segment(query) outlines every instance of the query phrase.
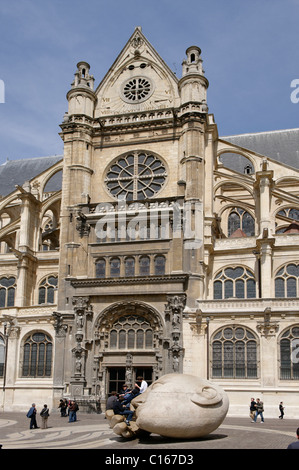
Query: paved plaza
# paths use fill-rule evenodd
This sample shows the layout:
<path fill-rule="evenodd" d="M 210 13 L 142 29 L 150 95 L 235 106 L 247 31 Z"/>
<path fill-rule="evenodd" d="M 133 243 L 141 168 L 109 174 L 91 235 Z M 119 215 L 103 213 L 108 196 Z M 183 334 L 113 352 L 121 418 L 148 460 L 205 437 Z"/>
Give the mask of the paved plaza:
<path fill-rule="evenodd" d="M 52 412 L 48 422 L 48 429 L 29 429 L 29 420 L 24 413 L 0 413 L 0 442 L 3 450 L 30 449 L 75 449 L 79 450 L 96 449 L 107 450 L 107 455 L 111 455 L 111 450 L 116 451 L 114 455 L 121 455 L 122 451 L 132 451 L 146 450 L 154 453 L 167 451 L 176 452 L 180 449 L 196 452 L 200 449 L 229 449 L 233 450 L 240 449 L 286 449 L 288 444 L 296 440 L 295 433 L 299 424 L 298 420 L 288 419 L 265 419 L 265 423 L 252 423 L 249 417 L 239 418 L 227 417 L 219 428 L 204 438 L 189 440 L 178 440 L 166 438 L 153 434 L 146 438 L 129 440 L 120 437 L 113 433 L 104 414 L 87 414 L 79 411 L 77 423 L 69 423 L 67 417 L 62 418 L 58 412 Z M 39 427 L 42 421 L 38 415 L 37 420 Z"/>

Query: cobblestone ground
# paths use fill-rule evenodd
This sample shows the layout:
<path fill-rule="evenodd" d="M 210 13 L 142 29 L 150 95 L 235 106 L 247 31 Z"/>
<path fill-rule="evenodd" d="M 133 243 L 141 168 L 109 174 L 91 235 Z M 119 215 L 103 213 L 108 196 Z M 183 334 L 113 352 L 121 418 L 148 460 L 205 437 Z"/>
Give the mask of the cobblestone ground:
<path fill-rule="evenodd" d="M 30 449 L 75 449 L 80 450 L 95 449 L 108 451 L 107 455 L 111 454 L 111 450 L 121 452 L 114 455 L 121 455 L 122 451 L 132 451 L 145 450 L 153 452 L 168 451 L 210 449 L 210 450 L 223 449 L 239 450 L 246 449 L 286 449 L 289 443 L 297 440 L 295 435 L 299 422 L 291 419 L 265 419 L 265 423 L 251 423 L 250 418 L 237 418 L 227 417 L 219 428 L 204 438 L 191 440 L 177 440 L 166 438 L 153 434 L 146 438 L 127 440 L 114 434 L 110 428 L 103 414 L 84 414 L 79 411 L 77 423 L 69 423 L 67 418 L 60 417 L 59 413 L 52 413 L 48 421 L 48 429 L 29 429 L 29 420 L 24 413 L 0 413 L 0 442 L 3 450 Z M 39 427 L 41 423 L 39 417 L 37 417 Z"/>

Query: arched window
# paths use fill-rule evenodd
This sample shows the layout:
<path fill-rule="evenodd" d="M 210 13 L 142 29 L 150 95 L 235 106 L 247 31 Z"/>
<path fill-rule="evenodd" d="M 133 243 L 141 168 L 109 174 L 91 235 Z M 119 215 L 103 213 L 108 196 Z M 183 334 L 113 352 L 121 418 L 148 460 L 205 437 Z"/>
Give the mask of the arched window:
<path fill-rule="evenodd" d="M 2 277 L 0 280 L 0 308 L 10 307 L 14 307 L 15 298 L 16 280 L 17 279 L 13 276 L 9 277 Z"/>
<path fill-rule="evenodd" d="M 154 263 L 155 271 L 155 275 L 164 275 L 165 273 L 165 258 L 166 257 L 159 255 L 155 257 Z"/>
<path fill-rule="evenodd" d="M 110 332 L 110 349 L 149 349 L 153 348 L 153 332 L 151 326 L 147 320 L 141 316 L 135 315 L 125 315 L 115 321 Z"/>
<path fill-rule="evenodd" d="M 147 256 L 141 256 L 139 260 L 139 272 L 141 276 L 146 276 L 150 274 L 150 258 Z"/>
<path fill-rule="evenodd" d="M 0 377 L 3 377 L 4 373 L 5 361 L 5 342 L 2 336 L 0 336 Z"/>
<path fill-rule="evenodd" d="M 281 335 L 280 342 L 280 380 L 299 380 L 299 357 L 297 357 L 297 352 L 299 344 L 299 326 L 297 325 L 288 329 Z"/>
<path fill-rule="evenodd" d="M 135 274 L 135 260 L 133 257 L 129 257 L 125 259 L 125 276 L 129 276 L 128 277 L 136 275 Z"/>
<path fill-rule="evenodd" d="M 40 283 L 38 304 L 53 304 L 54 302 L 54 292 L 57 287 L 58 280 L 57 276 L 51 276 L 53 275 L 49 276 Z"/>
<path fill-rule="evenodd" d="M 276 233 L 280 234 L 281 233 L 294 233 L 294 228 L 297 228 L 297 232 L 298 234 L 299 213 L 299 209 L 292 207 L 287 207 L 277 212 L 275 224 L 276 224 Z"/>
<path fill-rule="evenodd" d="M 292 297 L 298 297 L 298 292 L 299 292 L 298 288 L 299 274 L 299 264 L 293 263 L 286 265 L 279 270 L 276 275 L 275 280 L 275 298 Z"/>
<path fill-rule="evenodd" d="M 234 235 L 239 228 L 246 236 L 254 236 L 255 232 L 255 225 L 253 217 L 245 210 L 241 208 L 235 208 L 231 210 L 228 219 L 228 238 Z"/>
<path fill-rule="evenodd" d="M 256 282 L 254 277 L 252 273 L 247 269 L 240 266 L 239 267 L 223 269 L 215 278 L 214 283 L 214 299 L 221 300 L 219 299 L 236 298 L 256 298 Z"/>
<path fill-rule="evenodd" d="M 99 278 L 105 278 L 106 276 L 106 263 L 105 259 L 98 259 L 96 263 L 96 277 Z"/>
<path fill-rule="evenodd" d="M 110 277 L 120 277 L 120 259 L 118 258 L 112 258 L 110 261 Z"/>
<path fill-rule="evenodd" d="M 256 338 L 252 332 L 245 327 L 237 326 L 230 326 L 222 329 L 215 334 L 212 340 L 212 374 L 213 378 L 253 378 L 257 377 L 257 343 Z"/>
<path fill-rule="evenodd" d="M 50 337 L 46 334 L 42 332 L 35 332 L 26 338 L 24 345 L 23 363 L 22 372 L 23 377 L 47 377 L 51 376 L 52 370 L 52 341 Z"/>

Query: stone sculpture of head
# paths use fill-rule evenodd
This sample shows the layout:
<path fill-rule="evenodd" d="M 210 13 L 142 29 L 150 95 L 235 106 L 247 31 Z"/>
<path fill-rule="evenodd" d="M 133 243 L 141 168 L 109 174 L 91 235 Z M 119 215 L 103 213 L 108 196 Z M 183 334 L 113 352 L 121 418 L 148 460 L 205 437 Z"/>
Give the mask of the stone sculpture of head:
<path fill-rule="evenodd" d="M 158 434 L 166 437 L 187 439 L 200 437 L 208 434 L 217 429 L 224 419 L 227 413 L 229 405 L 229 401 L 226 393 L 218 386 L 208 381 L 192 375 L 180 374 L 173 373 L 162 376 L 151 385 L 147 390 L 132 401 L 132 404 L 136 412 L 136 423 L 139 428 L 145 431 Z"/>

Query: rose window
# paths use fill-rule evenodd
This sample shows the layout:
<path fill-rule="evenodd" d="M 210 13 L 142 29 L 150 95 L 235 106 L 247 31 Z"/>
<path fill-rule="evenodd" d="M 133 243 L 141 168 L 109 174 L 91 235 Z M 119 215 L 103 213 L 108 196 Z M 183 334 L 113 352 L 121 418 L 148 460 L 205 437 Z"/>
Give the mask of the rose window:
<path fill-rule="evenodd" d="M 166 169 L 161 160 L 154 155 L 146 152 L 134 152 L 120 158 L 112 164 L 107 173 L 105 181 L 107 187 L 112 196 L 116 198 L 121 198 L 127 200 L 141 200 L 153 197 L 162 189 L 167 177 Z"/>
<path fill-rule="evenodd" d="M 135 77 L 125 82 L 122 88 L 122 96 L 124 100 L 130 103 L 138 103 L 143 101 L 147 99 L 152 94 L 153 90 L 153 86 L 151 82 L 148 78 L 140 77 Z"/>

